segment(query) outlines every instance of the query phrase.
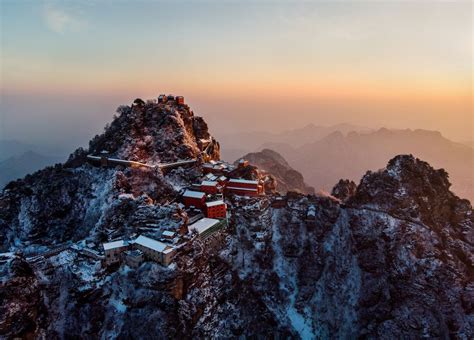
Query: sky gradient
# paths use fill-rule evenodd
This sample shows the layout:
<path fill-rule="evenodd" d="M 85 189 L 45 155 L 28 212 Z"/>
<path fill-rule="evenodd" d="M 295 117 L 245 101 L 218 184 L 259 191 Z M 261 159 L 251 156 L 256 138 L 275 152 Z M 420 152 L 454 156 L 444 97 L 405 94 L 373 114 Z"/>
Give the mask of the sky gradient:
<path fill-rule="evenodd" d="M 1 0 L 1 84 L 0 139 L 24 139 L 30 142 L 75 145 L 85 142 L 109 121 L 118 105 L 131 102 L 135 97 L 152 98 L 163 92 L 183 95 L 194 110 L 210 123 L 212 132 L 216 134 L 242 130 L 280 130 L 299 127 L 308 124 L 327 125 L 345 122 L 372 127 L 421 128 L 438 130 L 451 139 L 461 141 L 474 139 L 472 86 L 473 66 L 473 10 L 471 2 L 391 1 L 300 2 L 296 1 L 271 2 L 135 1 L 88 1 L 74 2 Z"/>

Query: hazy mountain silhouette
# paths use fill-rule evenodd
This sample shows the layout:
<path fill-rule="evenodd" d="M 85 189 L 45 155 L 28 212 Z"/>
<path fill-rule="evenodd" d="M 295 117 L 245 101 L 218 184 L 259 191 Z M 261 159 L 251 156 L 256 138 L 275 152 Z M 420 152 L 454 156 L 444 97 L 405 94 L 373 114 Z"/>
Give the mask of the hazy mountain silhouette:
<path fill-rule="evenodd" d="M 288 130 L 278 133 L 274 133 L 259 131 L 247 132 L 231 134 L 216 135 L 219 140 L 222 147 L 221 156 L 224 160 L 231 161 L 245 154 L 262 148 L 260 147 L 267 143 L 280 143 L 287 144 L 293 147 L 299 147 L 322 138 L 336 131 L 347 133 L 351 131 L 366 132 L 372 131 L 366 127 L 344 123 L 331 126 L 317 126 L 313 124 L 309 124 L 301 128 Z"/>
<path fill-rule="evenodd" d="M 347 178 L 357 182 L 368 169 L 375 170 L 384 167 L 386 160 L 400 154 L 412 154 L 427 161 L 436 168 L 443 168 L 448 171 L 453 187 L 453 191 L 461 197 L 474 200 L 473 177 L 472 170 L 474 166 L 474 149 L 459 143 L 453 142 L 443 137 L 440 132 L 423 130 L 391 130 L 383 128 L 376 131 L 368 133 L 351 132 L 346 135 L 340 132 L 335 132 L 317 141 L 298 147 L 294 147 L 285 143 L 267 143 L 261 147 L 275 150 L 284 156 L 291 166 L 301 172 L 309 185 L 314 186 L 316 190 L 321 189 L 329 191 L 340 178 Z"/>
<path fill-rule="evenodd" d="M 32 173 L 45 167 L 65 160 L 61 157 L 47 156 L 31 151 L 27 151 L 18 155 L 12 156 L 6 159 L 0 161 L 0 190 L 8 183 L 13 180 L 24 177 L 26 175 Z M 11 143 L 11 145 L 15 147 L 19 150 L 23 147 L 24 144 Z"/>
<path fill-rule="evenodd" d="M 29 144 L 14 140 L 0 140 L 0 162 L 14 156 L 18 156 L 30 150 L 33 150 L 33 146 Z"/>

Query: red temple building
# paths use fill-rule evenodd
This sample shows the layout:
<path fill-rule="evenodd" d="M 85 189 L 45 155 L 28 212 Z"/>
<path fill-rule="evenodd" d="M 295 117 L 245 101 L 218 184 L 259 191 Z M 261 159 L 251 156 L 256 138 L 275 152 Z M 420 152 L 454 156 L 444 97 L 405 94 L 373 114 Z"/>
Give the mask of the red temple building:
<path fill-rule="evenodd" d="M 186 207 L 188 207 L 193 206 L 197 208 L 202 209 L 206 206 L 205 205 L 206 194 L 203 192 L 194 191 L 190 190 L 186 190 L 182 197 L 183 197 L 183 202 Z"/>
<path fill-rule="evenodd" d="M 182 96 L 176 96 L 176 98 L 175 99 L 177 104 L 180 105 L 184 105 L 184 97 Z"/>
<path fill-rule="evenodd" d="M 221 219 L 226 218 L 227 207 L 223 200 L 217 200 L 219 201 L 208 202 L 205 204 L 206 208 L 206 217 L 211 218 Z"/>
<path fill-rule="evenodd" d="M 203 181 L 201 184 L 201 190 L 207 194 L 217 194 L 217 193 L 222 191 L 222 188 L 217 181 Z"/>
<path fill-rule="evenodd" d="M 226 192 L 242 196 L 256 196 L 260 195 L 264 193 L 263 186 L 259 182 L 255 180 L 235 179 L 229 179 L 226 186 Z"/>

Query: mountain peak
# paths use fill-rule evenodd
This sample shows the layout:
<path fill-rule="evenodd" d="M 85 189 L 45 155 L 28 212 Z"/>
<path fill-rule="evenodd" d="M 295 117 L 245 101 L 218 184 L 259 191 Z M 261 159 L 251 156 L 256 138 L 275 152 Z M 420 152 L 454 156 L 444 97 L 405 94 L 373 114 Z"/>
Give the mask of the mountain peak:
<path fill-rule="evenodd" d="M 389 161 L 386 168 L 375 172 L 368 171 L 362 179 L 354 195 L 350 200 L 351 204 L 379 209 L 397 216 L 408 216 L 414 220 L 422 221 L 428 225 L 439 225 L 439 221 L 445 221 L 455 217 L 458 211 L 467 211 L 471 209 L 469 201 L 460 199 L 449 190 L 451 185 L 448 178 L 448 173 L 443 169 L 435 169 L 426 162 L 416 158 L 412 155 L 398 155 Z"/>
<path fill-rule="evenodd" d="M 174 101 L 169 101 L 165 103 L 159 103 L 153 100 L 144 101 L 137 98 L 131 106 L 123 105 L 118 108 L 112 122 L 106 126 L 103 134 L 95 136 L 89 143 L 89 153 L 98 154 L 104 150 L 118 158 L 145 163 L 154 163 L 174 161 L 181 159 L 200 159 L 202 150 L 207 147 L 212 159 L 220 159 L 220 149 L 219 144 L 209 133 L 207 123 L 200 117 L 194 116 L 193 112 L 187 105 L 178 104 Z"/>

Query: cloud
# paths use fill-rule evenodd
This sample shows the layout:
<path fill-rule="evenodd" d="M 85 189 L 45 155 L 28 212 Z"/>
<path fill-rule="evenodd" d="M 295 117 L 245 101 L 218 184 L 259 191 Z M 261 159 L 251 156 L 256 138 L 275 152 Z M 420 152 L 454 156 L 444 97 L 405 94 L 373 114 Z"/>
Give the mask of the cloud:
<path fill-rule="evenodd" d="M 48 28 L 52 31 L 59 34 L 63 34 L 69 31 L 73 32 L 77 32 L 81 30 L 85 25 L 85 21 L 81 20 L 78 14 L 74 14 L 72 10 L 69 10 L 48 4 L 44 6 L 43 14 L 43 18 Z"/>

